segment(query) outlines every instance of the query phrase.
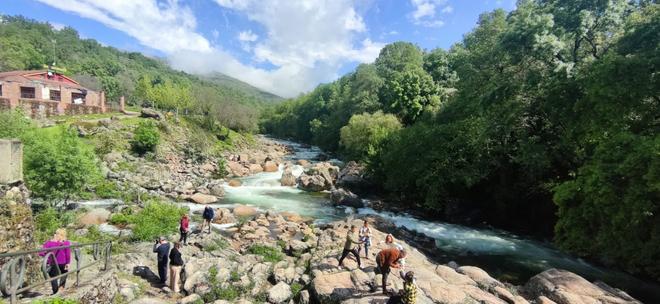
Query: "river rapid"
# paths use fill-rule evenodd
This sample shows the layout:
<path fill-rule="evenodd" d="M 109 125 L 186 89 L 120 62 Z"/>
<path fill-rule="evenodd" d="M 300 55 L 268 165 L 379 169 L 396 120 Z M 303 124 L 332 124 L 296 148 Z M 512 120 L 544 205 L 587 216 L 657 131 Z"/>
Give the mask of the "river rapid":
<path fill-rule="evenodd" d="M 621 289 L 645 303 L 660 303 L 660 285 L 650 281 L 641 279 L 620 271 L 600 267 L 561 252 L 548 243 L 495 229 L 476 228 L 436 221 L 421 219 L 407 214 L 379 211 L 366 207 L 357 209 L 332 206 L 328 193 L 309 193 L 293 187 L 280 186 L 280 179 L 283 169 L 281 164 L 278 172 L 265 172 L 241 178 L 242 185 L 238 187 L 225 186 L 225 198 L 211 206 L 227 208 L 237 204 L 251 205 L 261 210 L 289 211 L 312 218 L 318 223 L 330 222 L 352 216 L 373 215 L 389 221 L 397 227 L 409 230 L 435 240 L 435 248 L 424 250 L 431 253 L 432 257 L 442 263 L 454 261 L 462 265 L 472 265 L 482 268 L 497 279 L 517 284 L 523 284 L 531 277 L 549 268 L 560 268 L 574 272 L 592 281 L 602 280 L 613 287 Z M 321 153 L 321 149 L 283 140 L 275 140 L 280 143 L 291 146 L 295 152 L 286 158 L 293 162 L 302 159 L 312 162 Z M 193 211 L 201 210 L 205 206 L 189 203 L 181 203 L 186 205 Z M 301 175 L 303 168 L 296 165 L 294 171 L 295 176 Z M 226 228 L 218 224 L 216 228 Z"/>

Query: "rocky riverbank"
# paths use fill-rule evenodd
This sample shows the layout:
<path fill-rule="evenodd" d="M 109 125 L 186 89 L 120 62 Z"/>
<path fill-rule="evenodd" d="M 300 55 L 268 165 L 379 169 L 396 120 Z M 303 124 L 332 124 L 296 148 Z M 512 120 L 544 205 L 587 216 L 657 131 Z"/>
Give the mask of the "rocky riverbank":
<path fill-rule="evenodd" d="M 363 259 L 363 268 L 358 268 L 356 262 L 350 258 L 344 262 L 345 267 L 338 268 L 338 259 L 348 227 L 361 224 L 362 220 L 349 219 L 317 227 L 292 213 L 280 214 L 270 212 L 254 215 L 251 219 L 232 229 L 222 232 L 192 234 L 189 246 L 184 247 L 185 271 L 184 294 L 173 294 L 169 288 L 159 288 L 155 283 L 156 266 L 150 243 L 142 243 L 134 246 L 134 252 L 113 257 L 119 277 L 119 294 L 125 302 L 132 303 L 384 303 L 388 300 L 379 289 L 380 275 L 375 274 L 374 254 L 383 246 L 379 244 L 387 233 L 374 229 L 374 240 L 369 259 Z M 446 265 L 436 264 L 415 248 L 403 241 L 397 240 L 409 253 L 405 269 L 414 271 L 417 279 L 418 303 L 560 303 L 640 303 L 621 291 L 610 287 L 601 282 L 592 283 L 575 274 L 563 270 L 551 269 L 537 275 L 521 286 L 500 282 L 478 267 L 450 263 Z M 402 281 L 392 274 L 389 288 L 396 290 L 402 288 Z M 236 217 L 244 211 L 239 209 L 238 214 L 231 212 Z M 378 219 L 365 218 L 370 222 Z"/>

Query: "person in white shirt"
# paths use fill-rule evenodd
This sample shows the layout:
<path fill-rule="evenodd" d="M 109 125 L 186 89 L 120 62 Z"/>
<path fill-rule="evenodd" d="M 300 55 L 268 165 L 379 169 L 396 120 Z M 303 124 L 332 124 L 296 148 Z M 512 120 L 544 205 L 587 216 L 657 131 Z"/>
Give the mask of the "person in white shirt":
<path fill-rule="evenodd" d="M 369 247 L 371 246 L 371 242 L 372 232 L 370 228 L 367 220 L 365 220 L 363 226 L 360 228 L 359 233 L 360 241 L 362 241 L 364 246 L 365 254 L 365 259 L 369 259 L 368 254 Z M 358 254 L 360 250 L 361 252 L 361 245 L 358 249 Z"/>

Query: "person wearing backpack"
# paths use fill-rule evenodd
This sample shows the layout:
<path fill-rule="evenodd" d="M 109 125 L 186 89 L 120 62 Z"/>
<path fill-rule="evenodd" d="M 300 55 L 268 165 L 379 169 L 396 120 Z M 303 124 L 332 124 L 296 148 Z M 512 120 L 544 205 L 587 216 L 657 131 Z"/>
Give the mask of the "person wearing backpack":
<path fill-rule="evenodd" d="M 212 207 L 208 206 L 206 206 L 203 213 L 203 217 L 204 221 L 201 226 L 200 232 L 203 232 L 205 226 L 208 226 L 208 233 L 211 233 L 211 223 L 215 215 L 215 212 Z"/>

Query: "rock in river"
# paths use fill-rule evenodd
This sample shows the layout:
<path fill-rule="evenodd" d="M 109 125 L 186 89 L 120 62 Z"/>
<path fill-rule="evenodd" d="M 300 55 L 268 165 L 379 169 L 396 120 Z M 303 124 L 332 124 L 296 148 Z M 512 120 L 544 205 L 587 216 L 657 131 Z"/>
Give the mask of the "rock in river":
<path fill-rule="evenodd" d="M 217 202 L 217 197 L 212 195 L 204 194 L 200 193 L 196 193 L 191 196 L 188 199 L 198 204 L 209 204 Z"/>

